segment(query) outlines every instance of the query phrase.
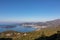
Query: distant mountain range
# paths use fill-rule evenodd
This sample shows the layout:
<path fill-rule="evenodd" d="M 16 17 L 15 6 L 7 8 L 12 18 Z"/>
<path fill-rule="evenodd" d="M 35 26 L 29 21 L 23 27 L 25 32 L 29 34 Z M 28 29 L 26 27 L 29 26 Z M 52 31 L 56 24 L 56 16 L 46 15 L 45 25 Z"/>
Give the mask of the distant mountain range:
<path fill-rule="evenodd" d="M 44 26 L 48 26 L 53 27 L 51 26 L 55 27 L 60 26 L 60 19 L 57 19 L 55 20 L 43 22 L 32 22 L 28 23 L 30 22 L 25 23 L 21 23 L 20 25 L 24 24 L 25 25 L 33 25 Z"/>

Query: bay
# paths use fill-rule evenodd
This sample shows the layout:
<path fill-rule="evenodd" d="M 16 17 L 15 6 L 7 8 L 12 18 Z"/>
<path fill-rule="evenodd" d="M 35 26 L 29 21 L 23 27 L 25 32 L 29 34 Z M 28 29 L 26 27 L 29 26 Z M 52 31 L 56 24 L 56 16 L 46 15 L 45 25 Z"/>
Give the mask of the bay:
<path fill-rule="evenodd" d="M 15 26 L 17 27 L 11 28 L 0 28 L 0 32 L 2 32 L 6 31 L 11 30 L 19 32 L 31 32 L 36 30 L 36 28 L 32 27 L 26 27 L 18 25 Z"/>

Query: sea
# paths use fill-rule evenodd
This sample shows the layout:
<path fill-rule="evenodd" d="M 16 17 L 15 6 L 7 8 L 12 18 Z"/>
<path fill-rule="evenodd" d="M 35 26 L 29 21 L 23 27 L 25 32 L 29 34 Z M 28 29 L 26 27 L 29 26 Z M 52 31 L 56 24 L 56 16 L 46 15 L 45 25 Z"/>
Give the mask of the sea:
<path fill-rule="evenodd" d="M 9 30 L 12 30 L 12 31 L 17 31 L 17 32 L 31 32 L 37 30 L 36 28 L 33 27 L 24 27 L 24 26 L 16 25 L 16 27 L 13 27 L 13 28 L 3 28 L 3 27 L 0 27 L 0 32 L 9 31 Z M 0 25 L 9 25 L 9 24 L 0 24 Z M 11 25 L 11 24 L 10 25 Z"/>

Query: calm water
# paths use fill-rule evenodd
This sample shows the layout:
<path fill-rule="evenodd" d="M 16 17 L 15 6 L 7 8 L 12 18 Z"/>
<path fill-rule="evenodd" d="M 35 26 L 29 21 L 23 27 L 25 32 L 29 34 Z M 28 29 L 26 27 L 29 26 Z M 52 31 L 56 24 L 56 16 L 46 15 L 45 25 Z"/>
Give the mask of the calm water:
<path fill-rule="evenodd" d="M 36 28 L 30 27 L 25 27 L 17 25 L 16 27 L 12 28 L 0 28 L 0 32 L 2 32 L 10 30 L 21 32 L 30 32 L 36 30 Z"/>

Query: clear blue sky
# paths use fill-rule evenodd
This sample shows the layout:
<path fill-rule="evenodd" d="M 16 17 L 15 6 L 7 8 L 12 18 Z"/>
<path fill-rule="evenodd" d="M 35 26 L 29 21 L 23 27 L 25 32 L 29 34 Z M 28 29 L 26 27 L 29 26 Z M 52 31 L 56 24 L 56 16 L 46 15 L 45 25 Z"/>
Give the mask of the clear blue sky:
<path fill-rule="evenodd" d="M 0 22 L 30 22 L 35 21 L 33 22 L 41 21 L 45 21 L 49 20 L 58 19 L 60 18 L 60 0 L 0 0 Z"/>

